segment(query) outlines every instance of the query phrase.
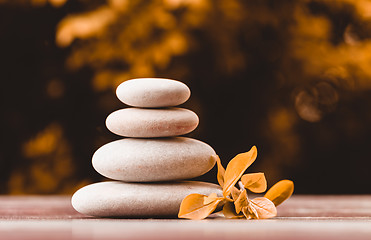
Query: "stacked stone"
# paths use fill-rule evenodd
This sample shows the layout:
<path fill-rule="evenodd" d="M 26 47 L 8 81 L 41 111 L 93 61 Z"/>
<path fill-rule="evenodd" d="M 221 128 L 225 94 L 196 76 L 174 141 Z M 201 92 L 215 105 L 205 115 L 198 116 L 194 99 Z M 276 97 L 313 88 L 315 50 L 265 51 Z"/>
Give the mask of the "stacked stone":
<path fill-rule="evenodd" d="M 221 194 L 220 186 L 209 183 L 183 180 L 197 177 L 209 171 L 215 164 L 215 159 L 211 157 L 216 153 L 210 146 L 205 143 L 195 139 L 178 136 L 192 132 L 197 127 L 199 120 L 195 113 L 187 109 L 174 107 L 187 101 L 190 96 L 190 89 L 184 84 L 176 80 L 153 78 L 140 78 L 126 81 L 119 85 L 116 92 L 118 98 L 130 107 L 113 112 L 106 118 L 106 126 L 112 132 L 125 138 L 104 145 L 94 153 L 92 161 L 94 169 L 104 176 L 116 181 L 100 182 L 83 187 L 72 196 L 72 205 L 77 211 L 87 215 L 103 217 L 145 217 L 176 216 L 182 199 L 188 195 L 194 193 L 208 195 L 214 192 Z"/>

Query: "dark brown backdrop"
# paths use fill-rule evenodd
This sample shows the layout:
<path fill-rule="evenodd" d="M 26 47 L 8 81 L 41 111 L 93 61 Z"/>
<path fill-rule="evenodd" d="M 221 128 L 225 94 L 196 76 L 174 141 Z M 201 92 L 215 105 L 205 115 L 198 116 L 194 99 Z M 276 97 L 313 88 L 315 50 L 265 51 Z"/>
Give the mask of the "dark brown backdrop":
<path fill-rule="evenodd" d="M 10 1 L 0 1 L 0 77 L 1 81 L 0 156 L 0 193 L 25 194 L 71 193 L 85 184 L 103 179 L 91 166 L 91 157 L 95 150 L 105 143 L 119 138 L 105 129 L 104 120 L 109 113 L 124 106 L 115 98 L 114 89 L 123 80 L 138 77 L 163 77 L 177 79 L 186 83 L 192 90 L 191 99 L 183 105 L 199 114 L 200 126 L 190 136 L 207 142 L 216 150 L 225 165 L 235 154 L 249 150 L 252 145 L 258 145 L 258 159 L 248 171 L 265 171 L 269 186 L 283 177 L 295 181 L 296 193 L 313 194 L 335 194 L 370 193 L 371 101 L 371 74 L 368 69 L 371 61 L 371 25 L 366 7 L 363 2 L 339 1 L 230 1 L 196 1 L 192 3 L 172 1 L 132 1 L 126 5 L 121 1 L 58 1 Z M 216 169 L 198 179 L 216 182 Z"/>

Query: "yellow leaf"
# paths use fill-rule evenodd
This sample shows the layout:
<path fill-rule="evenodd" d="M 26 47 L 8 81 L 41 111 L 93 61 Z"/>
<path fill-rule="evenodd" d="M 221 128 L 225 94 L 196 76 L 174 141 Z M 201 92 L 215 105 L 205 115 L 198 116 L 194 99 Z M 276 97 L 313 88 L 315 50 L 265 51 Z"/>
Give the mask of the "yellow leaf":
<path fill-rule="evenodd" d="M 194 220 L 198 220 L 203 219 L 210 215 L 216 208 L 218 205 L 223 199 L 224 198 L 218 198 L 216 199 L 212 202 L 208 204 L 204 204 L 205 198 L 207 198 L 207 196 L 199 194 L 191 194 L 189 195 L 183 199 L 182 203 L 181 203 L 178 215 L 179 218 L 185 218 Z"/>
<path fill-rule="evenodd" d="M 239 194 L 238 198 L 234 201 L 236 213 L 239 214 L 241 212 L 242 208 L 247 206 L 249 204 L 248 201 L 246 189 L 245 189 Z"/>
<path fill-rule="evenodd" d="M 240 195 L 242 191 L 241 191 L 237 188 L 234 186 L 233 185 L 231 192 L 231 194 L 233 201 L 236 201 Z"/>
<path fill-rule="evenodd" d="M 205 205 L 209 204 L 214 201 L 218 198 L 216 193 L 212 193 L 208 196 L 203 198 L 205 199 L 204 200 L 203 204 Z"/>
<path fill-rule="evenodd" d="M 247 206 L 243 208 L 242 207 L 242 212 L 246 219 L 249 220 L 249 219 L 254 218 L 254 217 L 256 213 L 256 211 L 252 209 L 251 208 L 250 206 L 251 205 Z M 249 212 L 251 211 L 255 213 L 253 213 Z"/>
<path fill-rule="evenodd" d="M 225 171 L 224 177 L 223 194 L 226 198 L 231 192 L 232 188 L 236 183 L 249 166 L 254 162 L 257 156 L 257 150 L 255 146 L 253 146 L 249 152 L 239 154 L 232 159 L 229 163 Z"/>
<path fill-rule="evenodd" d="M 224 178 L 225 170 L 221 163 L 221 161 L 218 155 L 213 155 L 212 158 L 214 158 L 216 160 L 217 164 L 218 171 L 217 174 L 217 180 L 220 186 L 223 187 L 224 183 Z"/>
<path fill-rule="evenodd" d="M 287 199 L 291 196 L 294 190 L 294 184 L 292 181 L 288 180 L 282 180 L 278 182 L 268 190 L 264 197 L 268 198 L 270 200 L 277 206 Z"/>
<path fill-rule="evenodd" d="M 262 174 L 260 171 L 260 173 L 256 173 L 244 174 L 241 178 L 241 182 L 243 183 L 244 187 L 255 193 L 261 193 L 265 191 L 266 191 L 267 185 L 266 179 L 263 172 Z"/>
<path fill-rule="evenodd" d="M 235 210 L 234 205 L 232 202 L 227 202 L 223 207 L 223 213 L 226 218 L 233 218 L 231 219 L 238 218 L 242 218 L 245 216 L 242 214 L 237 214 Z"/>
<path fill-rule="evenodd" d="M 248 201 L 250 202 L 250 207 L 255 210 L 254 212 L 256 216 L 257 219 L 265 219 L 274 217 L 277 215 L 277 211 L 275 206 L 273 202 L 268 199 L 264 197 L 259 197 Z"/>

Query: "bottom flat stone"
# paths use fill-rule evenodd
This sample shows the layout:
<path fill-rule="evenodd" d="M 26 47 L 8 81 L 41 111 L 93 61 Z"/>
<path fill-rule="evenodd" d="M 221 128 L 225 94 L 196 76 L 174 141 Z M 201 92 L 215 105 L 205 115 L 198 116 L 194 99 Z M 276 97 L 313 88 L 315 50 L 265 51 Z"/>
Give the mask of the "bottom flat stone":
<path fill-rule="evenodd" d="M 196 193 L 208 195 L 214 192 L 221 196 L 222 192 L 220 186 L 210 183 L 190 181 L 159 183 L 129 183 L 117 181 L 108 181 L 92 184 L 84 187 L 75 192 L 72 198 L 72 206 L 79 212 L 87 215 L 101 217 L 152 217 L 177 216 L 181 202 L 188 194 Z"/>

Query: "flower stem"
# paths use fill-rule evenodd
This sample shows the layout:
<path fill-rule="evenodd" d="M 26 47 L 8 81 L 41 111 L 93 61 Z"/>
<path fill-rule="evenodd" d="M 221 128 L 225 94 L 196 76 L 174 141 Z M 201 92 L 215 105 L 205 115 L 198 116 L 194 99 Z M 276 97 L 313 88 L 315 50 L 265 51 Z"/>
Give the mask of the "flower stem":
<path fill-rule="evenodd" d="M 238 186 L 240 187 L 240 191 L 243 191 L 244 190 L 244 186 L 242 182 L 243 181 L 238 181 Z"/>

